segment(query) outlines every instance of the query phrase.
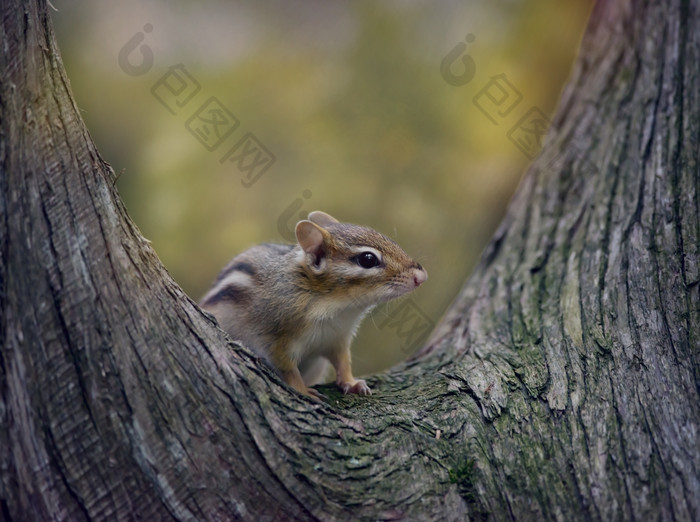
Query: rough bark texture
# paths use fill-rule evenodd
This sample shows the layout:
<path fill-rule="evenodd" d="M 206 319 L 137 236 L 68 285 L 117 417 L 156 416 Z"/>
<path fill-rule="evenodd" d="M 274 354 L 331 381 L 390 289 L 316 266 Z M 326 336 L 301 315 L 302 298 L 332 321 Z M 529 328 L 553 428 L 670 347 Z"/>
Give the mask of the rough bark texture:
<path fill-rule="evenodd" d="M 291 392 L 249 352 L 230 343 L 173 282 L 128 217 L 114 189 L 114 173 L 99 157 L 72 100 L 44 3 L 4 0 L 0 9 L 0 423 L 0 518 L 8 520 L 85 519 L 347 519 L 506 519 L 700 520 L 699 380 L 700 312 L 699 128 L 700 12 L 697 2 L 598 3 L 544 153 L 528 171 L 504 221 L 479 265 L 428 345 L 413 360 L 371 380 L 373 397 L 341 397 L 326 388 L 331 403 L 321 406 Z"/>

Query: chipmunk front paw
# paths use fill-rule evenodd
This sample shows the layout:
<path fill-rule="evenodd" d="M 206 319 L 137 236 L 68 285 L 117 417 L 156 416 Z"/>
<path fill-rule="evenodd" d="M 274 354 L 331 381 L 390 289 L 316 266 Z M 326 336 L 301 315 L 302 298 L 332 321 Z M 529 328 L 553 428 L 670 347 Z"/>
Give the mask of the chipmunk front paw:
<path fill-rule="evenodd" d="M 353 393 L 351 394 L 366 395 L 371 395 L 371 391 L 370 389 L 364 380 L 357 380 L 353 382 L 343 382 L 337 383 L 340 388 L 344 394 Z"/>

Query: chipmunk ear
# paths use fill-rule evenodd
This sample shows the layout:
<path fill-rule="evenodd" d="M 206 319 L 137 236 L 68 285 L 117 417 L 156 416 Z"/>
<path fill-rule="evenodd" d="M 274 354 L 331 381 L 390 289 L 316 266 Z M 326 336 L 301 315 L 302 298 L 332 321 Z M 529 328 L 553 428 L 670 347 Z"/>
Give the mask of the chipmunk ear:
<path fill-rule="evenodd" d="M 297 223 L 295 230 L 297 240 L 304 252 L 314 255 L 314 265 L 319 266 L 326 253 L 326 245 L 329 234 L 327 231 L 317 224 L 307 220 L 303 220 Z"/>
<path fill-rule="evenodd" d="M 309 220 L 323 227 L 325 227 L 331 224 L 338 223 L 340 222 L 333 217 L 328 214 L 321 211 L 312 211 L 308 216 L 308 220 Z"/>

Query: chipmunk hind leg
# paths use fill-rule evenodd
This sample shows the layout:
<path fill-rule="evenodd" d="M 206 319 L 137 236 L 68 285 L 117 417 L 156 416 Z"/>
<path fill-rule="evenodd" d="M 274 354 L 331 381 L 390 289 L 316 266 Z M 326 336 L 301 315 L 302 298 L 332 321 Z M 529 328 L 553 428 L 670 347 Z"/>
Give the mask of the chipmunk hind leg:
<path fill-rule="evenodd" d="M 328 360 L 323 357 L 313 357 L 299 363 L 299 370 L 306 385 L 311 386 L 323 383 L 328 379 L 330 368 L 330 364 Z"/>
<path fill-rule="evenodd" d="M 286 383 L 302 394 L 309 396 L 316 400 L 320 400 L 324 398 L 320 393 L 313 389 L 308 387 L 302 376 L 297 364 L 288 354 L 288 347 L 284 342 L 280 342 L 273 345 L 270 351 L 271 359 L 272 363 Z"/>

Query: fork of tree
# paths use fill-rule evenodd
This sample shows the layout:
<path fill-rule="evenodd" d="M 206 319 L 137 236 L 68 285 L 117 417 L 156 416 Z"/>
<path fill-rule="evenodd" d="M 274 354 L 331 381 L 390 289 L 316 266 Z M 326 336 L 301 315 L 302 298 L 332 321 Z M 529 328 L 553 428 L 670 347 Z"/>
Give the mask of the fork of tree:
<path fill-rule="evenodd" d="M 472 275 L 427 344 L 409 361 L 368 380 L 375 393 L 371 401 L 340 398 L 331 404 L 316 405 L 291 392 L 247 350 L 231 343 L 178 287 L 129 218 L 112 182 L 114 174 L 97 152 L 71 96 L 44 0 L 4 0 L 0 9 L 0 431 L 0 517 L 7 520 L 155 518 L 160 519 L 375 519 L 502 519 L 700 520 L 699 386 L 700 326 L 699 260 L 700 8 L 697 1 L 597 2 L 569 84 L 563 94 L 549 142 L 527 172 L 503 222 Z"/>

